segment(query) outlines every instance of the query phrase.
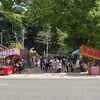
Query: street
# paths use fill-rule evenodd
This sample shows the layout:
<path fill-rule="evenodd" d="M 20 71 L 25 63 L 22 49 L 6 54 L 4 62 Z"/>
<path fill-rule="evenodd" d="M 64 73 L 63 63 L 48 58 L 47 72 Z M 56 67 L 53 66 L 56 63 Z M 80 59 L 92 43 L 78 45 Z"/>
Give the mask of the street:
<path fill-rule="evenodd" d="M 100 100 L 100 80 L 96 78 L 95 79 L 91 78 L 93 79 L 33 79 L 35 78 L 29 79 L 19 79 L 11 78 L 13 79 L 7 78 L 9 79 L 0 79 L 0 100 Z"/>

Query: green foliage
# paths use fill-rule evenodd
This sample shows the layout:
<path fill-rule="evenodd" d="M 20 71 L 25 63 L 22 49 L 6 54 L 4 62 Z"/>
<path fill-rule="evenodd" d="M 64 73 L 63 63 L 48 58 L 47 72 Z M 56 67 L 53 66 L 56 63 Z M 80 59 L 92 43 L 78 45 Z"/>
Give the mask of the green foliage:
<path fill-rule="evenodd" d="M 49 45 L 50 52 L 51 52 L 55 53 L 61 49 L 63 52 L 66 47 L 70 49 L 71 48 L 78 48 L 83 44 L 92 46 L 98 48 L 100 48 L 100 4 L 100 0 L 1 0 L 1 5 L 2 3 L 1 10 L 2 8 L 4 17 L 0 17 L 0 21 L 1 19 L 4 23 L 4 19 L 5 20 L 11 24 L 15 32 L 20 35 L 21 34 L 21 30 L 23 26 L 24 25 L 27 29 L 28 37 L 30 40 L 31 44 L 35 46 L 39 51 L 41 49 L 37 47 L 41 47 L 42 48 L 41 51 L 45 49 L 45 45 L 43 42 L 42 37 L 44 40 L 45 36 L 43 29 L 44 29 L 50 34 L 48 34 L 50 38 Z M 52 29 L 48 30 L 48 24 L 50 29 L 51 26 L 51 28 Z M 25 7 L 26 11 L 22 8 Z"/>
<path fill-rule="evenodd" d="M 36 49 L 39 54 L 43 55 L 44 51 L 46 51 L 46 44 L 47 40 L 46 35 L 47 33 L 44 31 L 40 31 L 37 33 L 37 37 L 35 39 Z"/>
<path fill-rule="evenodd" d="M 12 42 L 10 41 L 14 41 L 14 37 L 12 31 L 12 27 L 11 23 L 7 20 L 5 18 L 5 14 L 2 12 L 0 12 L 0 33 L 2 33 L 3 39 L 3 45 L 7 46 Z"/>
<path fill-rule="evenodd" d="M 5 32 L 3 32 L 3 45 L 7 45 L 6 46 L 10 45 L 11 42 L 16 42 L 16 39 L 13 31 L 14 31 L 18 34 L 16 36 L 20 37 L 18 36 L 21 34 L 22 26 L 22 20 L 20 15 L 11 13 L 12 12 L 5 11 L 1 11 L 0 14 L 0 25 L 1 23 L 0 28 L 1 32 L 3 30 L 5 30 Z"/>
<path fill-rule="evenodd" d="M 8 11 L 12 11 L 13 10 L 13 6 L 14 4 L 13 0 L 1 0 L 2 5 L 4 10 Z"/>
<path fill-rule="evenodd" d="M 98 17 L 96 13 L 98 12 L 98 10 L 96 0 L 93 0 L 93 2 L 89 1 L 85 1 L 85 0 L 83 1 L 79 1 L 75 2 L 74 7 L 70 8 L 67 17 L 70 20 L 68 21 L 67 22 L 68 26 L 69 26 L 67 30 L 68 30 L 69 35 L 68 36 L 67 42 L 69 42 L 69 46 L 78 48 L 78 46 L 79 48 L 82 44 L 91 45 L 92 47 L 91 42 L 95 45 L 97 40 L 96 37 L 99 36 L 100 28 L 99 28 L 100 26 L 97 24 L 99 24 L 98 19 Z M 74 44 L 71 43 L 76 43 Z"/>
<path fill-rule="evenodd" d="M 16 32 L 20 30 L 21 30 L 22 26 L 22 21 L 21 16 L 17 14 L 15 14 L 7 16 L 7 18 L 12 25 L 14 29 L 15 31 L 16 29 Z"/>
<path fill-rule="evenodd" d="M 66 36 L 65 37 L 66 34 L 62 32 L 53 25 L 51 27 L 51 42 L 50 49 L 51 53 L 55 53 L 56 54 L 63 46 L 64 48 L 64 39 Z"/>
<path fill-rule="evenodd" d="M 44 23 L 49 23 L 54 25 L 58 28 L 67 33 L 68 33 L 68 36 L 66 40 L 65 38 L 65 43 L 69 45 L 67 46 L 70 48 L 78 48 L 83 44 L 94 46 L 92 45 L 93 43 L 96 47 L 96 42 L 98 42 L 97 36 L 98 38 L 100 31 L 100 1 L 98 0 L 41 0 L 35 0 L 30 4 L 30 8 L 28 12 L 29 13 L 30 11 L 30 15 L 32 19 L 33 22 L 33 24 L 35 20 L 39 20 Z"/>

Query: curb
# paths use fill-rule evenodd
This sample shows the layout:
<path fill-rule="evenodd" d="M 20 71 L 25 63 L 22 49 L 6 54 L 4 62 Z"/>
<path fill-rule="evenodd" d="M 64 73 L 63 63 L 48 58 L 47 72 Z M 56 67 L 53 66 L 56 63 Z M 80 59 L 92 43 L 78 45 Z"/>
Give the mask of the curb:
<path fill-rule="evenodd" d="M 44 73 L 42 74 L 13 74 L 6 76 L 0 76 L 0 79 L 5 79 L 5 78 L 9 79 L 10 78 L 15 79 L 13 78 L 20 79 L 20 78 L 27 79 L 33 79 L 31 78 L 36 79 L 95 79 L 93 78 L 97 79 L 100 78 L 100 76 L 98 75 L 88 75 L 84 74 L 86 75 L 82 74 L 84 75 L 80 74 L 82 75 L 77 74 L 73 74 L 59 73 L 60 74 L 56 73 L 58 74 L 52 73 Z"/>

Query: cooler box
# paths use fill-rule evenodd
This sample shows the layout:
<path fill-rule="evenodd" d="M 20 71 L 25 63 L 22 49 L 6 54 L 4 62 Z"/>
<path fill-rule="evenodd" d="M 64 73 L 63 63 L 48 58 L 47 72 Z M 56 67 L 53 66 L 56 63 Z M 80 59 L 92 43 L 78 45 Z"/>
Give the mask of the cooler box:
<path fill-rule="evenodd" d="M 13 68 L 10 66 L 6 66 L 2 68 L 3 70 L 3 74 L 5 75 L 9 75 L 13 73 Z"/>
<path fill-rule="evenodd" d="M 91 66 L 91 70 L 90 71 L 91 75 L 100 75 L 100 70 L 99 66 Z"/>

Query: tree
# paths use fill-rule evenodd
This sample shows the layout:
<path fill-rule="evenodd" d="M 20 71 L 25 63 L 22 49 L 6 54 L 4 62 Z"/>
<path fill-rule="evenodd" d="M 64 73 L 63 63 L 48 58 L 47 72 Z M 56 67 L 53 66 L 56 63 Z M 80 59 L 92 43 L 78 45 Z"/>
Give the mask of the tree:
<path fill-rule="evenodd" d="M 7 46 L 12 42 L 16 39 L 15 38 L 12 32 L 12 25 L 11 24 L 8 20 L 7 21 L 3 12 L 0 12 L 0 33 L 2 34 L 3 38 L 2 37 L 3 43 L 3 45 Z"/>
<path fill-rule="evenodd" d="M 50 42 L 51 44 L 50 45 L 50 49 L 51 53 L 55 53 L 53 54 L 59 53 L 57 52 L 65 46 L 64 43 L 64 38 L 67 37 L 65 33 L 61 32 L 58 28 L 53 25 L 51 25 L 51 35 L 50 33 L 51 38 Z M 64 50 L 63 49 L 63 51 L 64 51 Z M 60 50 L 60 52 L 61 52 L 61 51 Z"/>
<path fill-rule="evenodd" d="M 37 34 L 37 36 L 35 40 L 36 48 L 37 52 L 41 55 L 43 55 L 45 51 L 46 54 L 46 45 L 47 39 L 46 41 L 47 37 L 46 39 L 46 33 L 43 29 L 43 31 L 39 31 Z"/>
<path fill-rule="evenodd" d="M 83 44 L 94 46 L 92 45 L 93 43 L 96 47 L 97 37 L 99 36 L 100 28 L 99 29 L 100 25 L 99 23 L 100 15 L 99 11 L 100 7 L 100 1 L 98 0 L 79 0 L 41 0 L 34 0 L 29 6 L 30 9 L 27 11 L 30 16 L 30 19 L 33 23 L 37 21 L 38 20 L 44 23 L 49 23 L 54 25 L 62 31 L 68 33 L 68 36 L 66 40 L 65 40 L 68 45 L 69 48 L 78 48 Z"/>
<path fill-rule="evenodd" d="M 35 47 L 36 51 L 38 47 L 37 46 L 38 46 L 38 43 L 40 39 L 37 38 L 41 38 L 42 34 L 39 33 L 43 33 L 42 31 L 43 31 L 43 24 L 42 23 L 37 23 L 38 24 L 33 25 L 30 23 L 27 25 L 27 29 L 26 30 L 27 31 L 27 34 L 25 35 L 28 38 L 28 42 L 30 42 L 30 45 L 31 45 L 30 47 L 27 48 L 30 48 L 30 47 Z M 28 44 L 26 44 L 28 46 Z M 41 31 L 41 32 L 40 31 Z M 39 50 L 38 51 L 39 51 Z M 40 53 L 40 52 L 39 53 Z"/>
<path fill-rule="evenodd" d="M 16 9 L 19 7 L 16 6 L 18 2 L 14 2 L 13 0 L 7 0 L 9 1 L 3 0 L 1 0 L 1 8 L 2 8 L 0 12 L 1 14 L 1 16 L 5 21 L 6 22 L 10 24 L 9 26 L 6 25 L 6 27 L 8 27 L 9 28 L 10 32 L 9 34 L 8 30 L 6 30 L 6 33 L 8 33 L 7 37 L 8 36 L 8 34 L 10 38 L 5 37 L 7 38 L 6 39 L 8 42 L 8 38 L 10 42 L 7 43 L 5 40 L 5 42 L 8 47 L 9 43 L 13 42 L 14 42 L 15 39 L 17 43 L 19 40 L 18 39 L 22 38 L 22 33 L 23 23 L 23 19 L 22 21 L 23 17 L 23 13 L 20 13 L 20 15 L 17 11 L 16 13 Z M 13 36 L 9 35 L 11 32 L 13 35 L 16 35 L 12 37 Z M 19 10 L 22 11 L 21 7 Z M 4 25 L 6 24 L 5 23 L 3 23 Z M 0 29 L 3 30 L 3 29 L 4 28 Z"/>
<path fill-rule="evenodd" d="M 69 46 L 79 48 L 82 44 L 94 46 L 91 44 L 94 44 L 95 45 L 97 41 L 97 37 L 95 36 L 100 36 L 99 34 L 100 30 L 98 30 L 100 26 L 98 21 L 100 16 L 99 14 L 99 16 L 97 15 L 98 9 L 98 7 L 100 7 L 97 3 L 97 0 L 88 1 L 84 0 L 85 1 L 80 1 L 76 0 L 78 1 L 74 2 L 74 6 L 69 9 L 69 13 L 67 13 L 67 19 L 69 19 L 69 21 L 67 21 L 67 23 L 69 27 L 67 28 L 69 35 L 68 33 L 68 37 L 67 41 L 69 45 Z"/>
<path fill-rule="evenodd" d="M 89 45 L 95 47 L 100 48 L 99 43 L 100 45 L 100 39 L 99 41 L 100 35 L 100 0 L 55 0 L 1 0 L 2 7 L 1 5 L 0 9 L 2 10 L 0 10 L 4 17 L 0 17 L 2 21 L 5 20 L 10 24 L 11 28 L 9 27 L 8 27 L 12 33 L 11 29 L 12 27 L 17 34 L 18 38 L 21 38 L 21 32 L 23 25 L 26 29 L 28 34 L 26 35 L 32 45 L 34 45 L 38 50 L 37 46 L 41 44 L 40 41 L 41 43 L 42 36 L 44 33 L 43 29 L 46 29 L 49 34 L 50 32 L 49 36 L 51 40 L 49 42 L 49 46 L 50 52 L 54 52 L 54 53 L 61 48 L 63 48 L 67 46 L 69 48 L 79 48 L 82 44 Z M 48 31 L 48 24 L 50 29 L 51 26 L 51 30 Z M 7 32 L 9 35 L 8 29 Z"/>

